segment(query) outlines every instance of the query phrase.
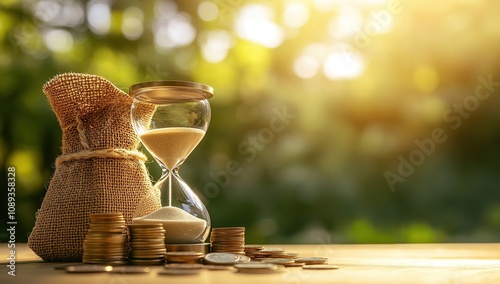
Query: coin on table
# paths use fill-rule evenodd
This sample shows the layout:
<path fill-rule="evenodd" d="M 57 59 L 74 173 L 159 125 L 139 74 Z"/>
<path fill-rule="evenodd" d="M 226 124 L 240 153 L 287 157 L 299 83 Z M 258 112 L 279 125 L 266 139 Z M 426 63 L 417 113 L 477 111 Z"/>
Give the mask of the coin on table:
<path fill-rule="evenodd" d="M 283 265 L 288 264 L 295 263 L 295 261 L 294 259 L 284 258 L 270 258 L 262 260 L 262 263 L 266 263 L 279 264 Z"/>
<path fill-rule="evenodd" d="M 239 273 L 258 274 L 278 273 L 284 271 L 284 267 L 280 265 L 273 264 L 267 263 L 238 263 L 240 264 L 235 264 L 234 266 L 237 270 Z"/>
<path fill-rule="evenodd" d="M 300 263 L 305 263 L 306 265 L 319 264 L 326 264 L 328 260 L 328 258 L 322 257 L 303 257 L 295 259 L 295 262 Z"/>
<path fill-rule="evenodd" d="M 77 265 L 73 266 L 69 266 L 65 268 L 66 272 L 71 273 L 95 273 L 108 272 L 112 270 L 112 266 L 100 265 Z"/>
<path fill-rule="evenodd" d="M 264 249 L 264 246 L 258 245 L 246 245 L 244 246 L 245 252 L 250 251 L 259 251 Z"/>
<path fill-rule="evenodd" d="M 317 265 L 305 265 L 302 267 L 303 269 L 318 270 L 330 270 L 339 269 L 339 267 L 335 265 L 323 264 L 324 265 L 319 264 Z"/>
<path fill-rule="evenodd" d="M 113 267 L 111 271 L 112 273 L 131 274 L 146 274 L 150 272 L 152 270 L 148 267 L 130 266 L 123 266 L 119 267 Z"/>
<path fill-rule="evenodd" d="M 251 258 L 245 255 L 239 255 L 239 260 L 236 262 L 239 263 L 250 262 L 251 260 Z"/>
<path fill-rule="evenodd" d="M 286 267 L 302 267 L 306 264 L 302 263 L 299 263 L 293 262 L 291 263 L 285 263 L 281 265 L 284 265 Z"/>
<path fill-rule="evenodd" d="M 299 257 L 299 253 L 287 252 L 282 252 L 280 253 L 272 254 L 271 257 L 276 258 L 287 258 L 294 259 Z"/>
<path fill-rule="evenodd" d="M 158 274 L 163 275 L 194 275 L 198 274 L 203 270 L 201 269 L 165 269 L 158 271 Z"/>
<path fill-rule="evenodd" d="M 236 263 L 240 259 L 240 255 L 238 255 L 231 253 L 219 253 L 215 252 L 217 253 L 209 253 L 204 256 L 204 260 L 209 263 L 214 264 L 226 264 L 228 265 Z"/>

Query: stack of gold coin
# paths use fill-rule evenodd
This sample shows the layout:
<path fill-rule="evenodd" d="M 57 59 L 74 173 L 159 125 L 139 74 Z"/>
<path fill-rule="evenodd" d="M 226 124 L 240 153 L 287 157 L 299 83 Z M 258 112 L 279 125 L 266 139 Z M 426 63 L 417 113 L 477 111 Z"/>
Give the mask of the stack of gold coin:
<path fill-rule="evenodd" d="M 127 238 L 125 221 L 122 213 L 102 213 L 98 214 L 90 214 L 90 226 L 83 243 L 83 263 L 90 264 L 104 264 L 121 265 L 127 263 L 127 255 L 126 244 Z"/>
<path fill-rule="evenodd" d="M 129 259 L 131 264 L 144 265 L 159 265 L 163 264 L 166 251 L 164 240 L 165 238 L 165 231 L 162 224 L 158 223 L 159 224 L 137 224 L 129 225 L 130 245 L 131 250 L 130 252 Z"/>
<path fill-rule="evenodd" d="M 211 241 L 211 252 L 224 252 L 240 254 L 245 254 L 244 248 L 245 244 L 245 227 L 223 227 L 221 228 L 213 228 L 211 232 L 210 243 Z"/>
<path fill-rule="evenodd" d="M 165 255 L 165 259 L 166 263 L 200 263 L 200 260 L 204 257 L 204 253 L 200 252 L 192 251 L 184 251 L 182 252 L 167 252 Z"/>

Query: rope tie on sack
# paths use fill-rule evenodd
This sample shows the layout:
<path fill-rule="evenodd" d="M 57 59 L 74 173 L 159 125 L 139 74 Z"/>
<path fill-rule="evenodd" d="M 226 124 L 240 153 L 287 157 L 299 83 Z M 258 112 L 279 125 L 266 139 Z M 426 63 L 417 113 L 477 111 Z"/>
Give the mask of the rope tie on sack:
<path fill-rule="evenodd" d="M 120 148 L 112 148 L 96 150 L 91 150 L 87 139 L 85 133 L 82 120 L 79 116 L 76 116 L 76 129 L 77 129 L 79 138 L 84 150 L 74 153 L 66 154 L 59 156 L 56 160 L 56 167 L 65 162 L 70 161 L 82 159 L 103 158 L 112 158 L 119 159 L 138 160 L 143 162 L 147 161 L 147 157 L 142 153 L 136 150 L 131 150 Z M 75 126 L 75 123 L 65 128 L 66 129 L 70 128 Z"/>

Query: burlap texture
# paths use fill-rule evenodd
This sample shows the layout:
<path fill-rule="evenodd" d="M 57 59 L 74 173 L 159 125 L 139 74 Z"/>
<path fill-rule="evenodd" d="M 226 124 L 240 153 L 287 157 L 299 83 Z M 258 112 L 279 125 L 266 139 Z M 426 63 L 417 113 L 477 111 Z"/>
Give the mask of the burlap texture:
<path fill-rule="evenodd" d="M 144 162 L 147 158 L 137 150 L 139 140 L 132 127 L 130 120 L 130 110 L 133 99 L 107 80 L 94 75 L 67 73 L 56 76 L 43 86 L 43 91 L 47 96 L 62 129 L 62 155 L 57 158 L 55 171 L 37 216 L 35 225 L 29 237 L 28 246 L 41 258 L 48 261 L 80 261 L 83 253 L 82 244 L 89 226 L 89 214 L 95 213 L 122 212 L 129 225 L 136 207 L 148 191 L 154 191 Z M 143 211 L 139 215 L 147 214 L 161 207 L 159 193 L 156 198 L 141 203 Z M 150 118 L 154 109 L 145 110 L 145 116 Z"/>

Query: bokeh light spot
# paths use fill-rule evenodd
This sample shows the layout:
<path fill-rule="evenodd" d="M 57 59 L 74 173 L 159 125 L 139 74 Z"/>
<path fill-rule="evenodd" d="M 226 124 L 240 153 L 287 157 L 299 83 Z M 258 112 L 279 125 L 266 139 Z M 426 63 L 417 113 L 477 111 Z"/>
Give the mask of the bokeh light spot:
<path fill-rule="evenodd" d="M 413 78 L 414 80 L 415 87 L 420 91 L 424 93 L 428 93 L 433 91 L 435 90 L 437 86 L 439 81 L 439 77 L 436 71 L 436 70 L 429 66 L 421 66 L 415 70 Z"/>

